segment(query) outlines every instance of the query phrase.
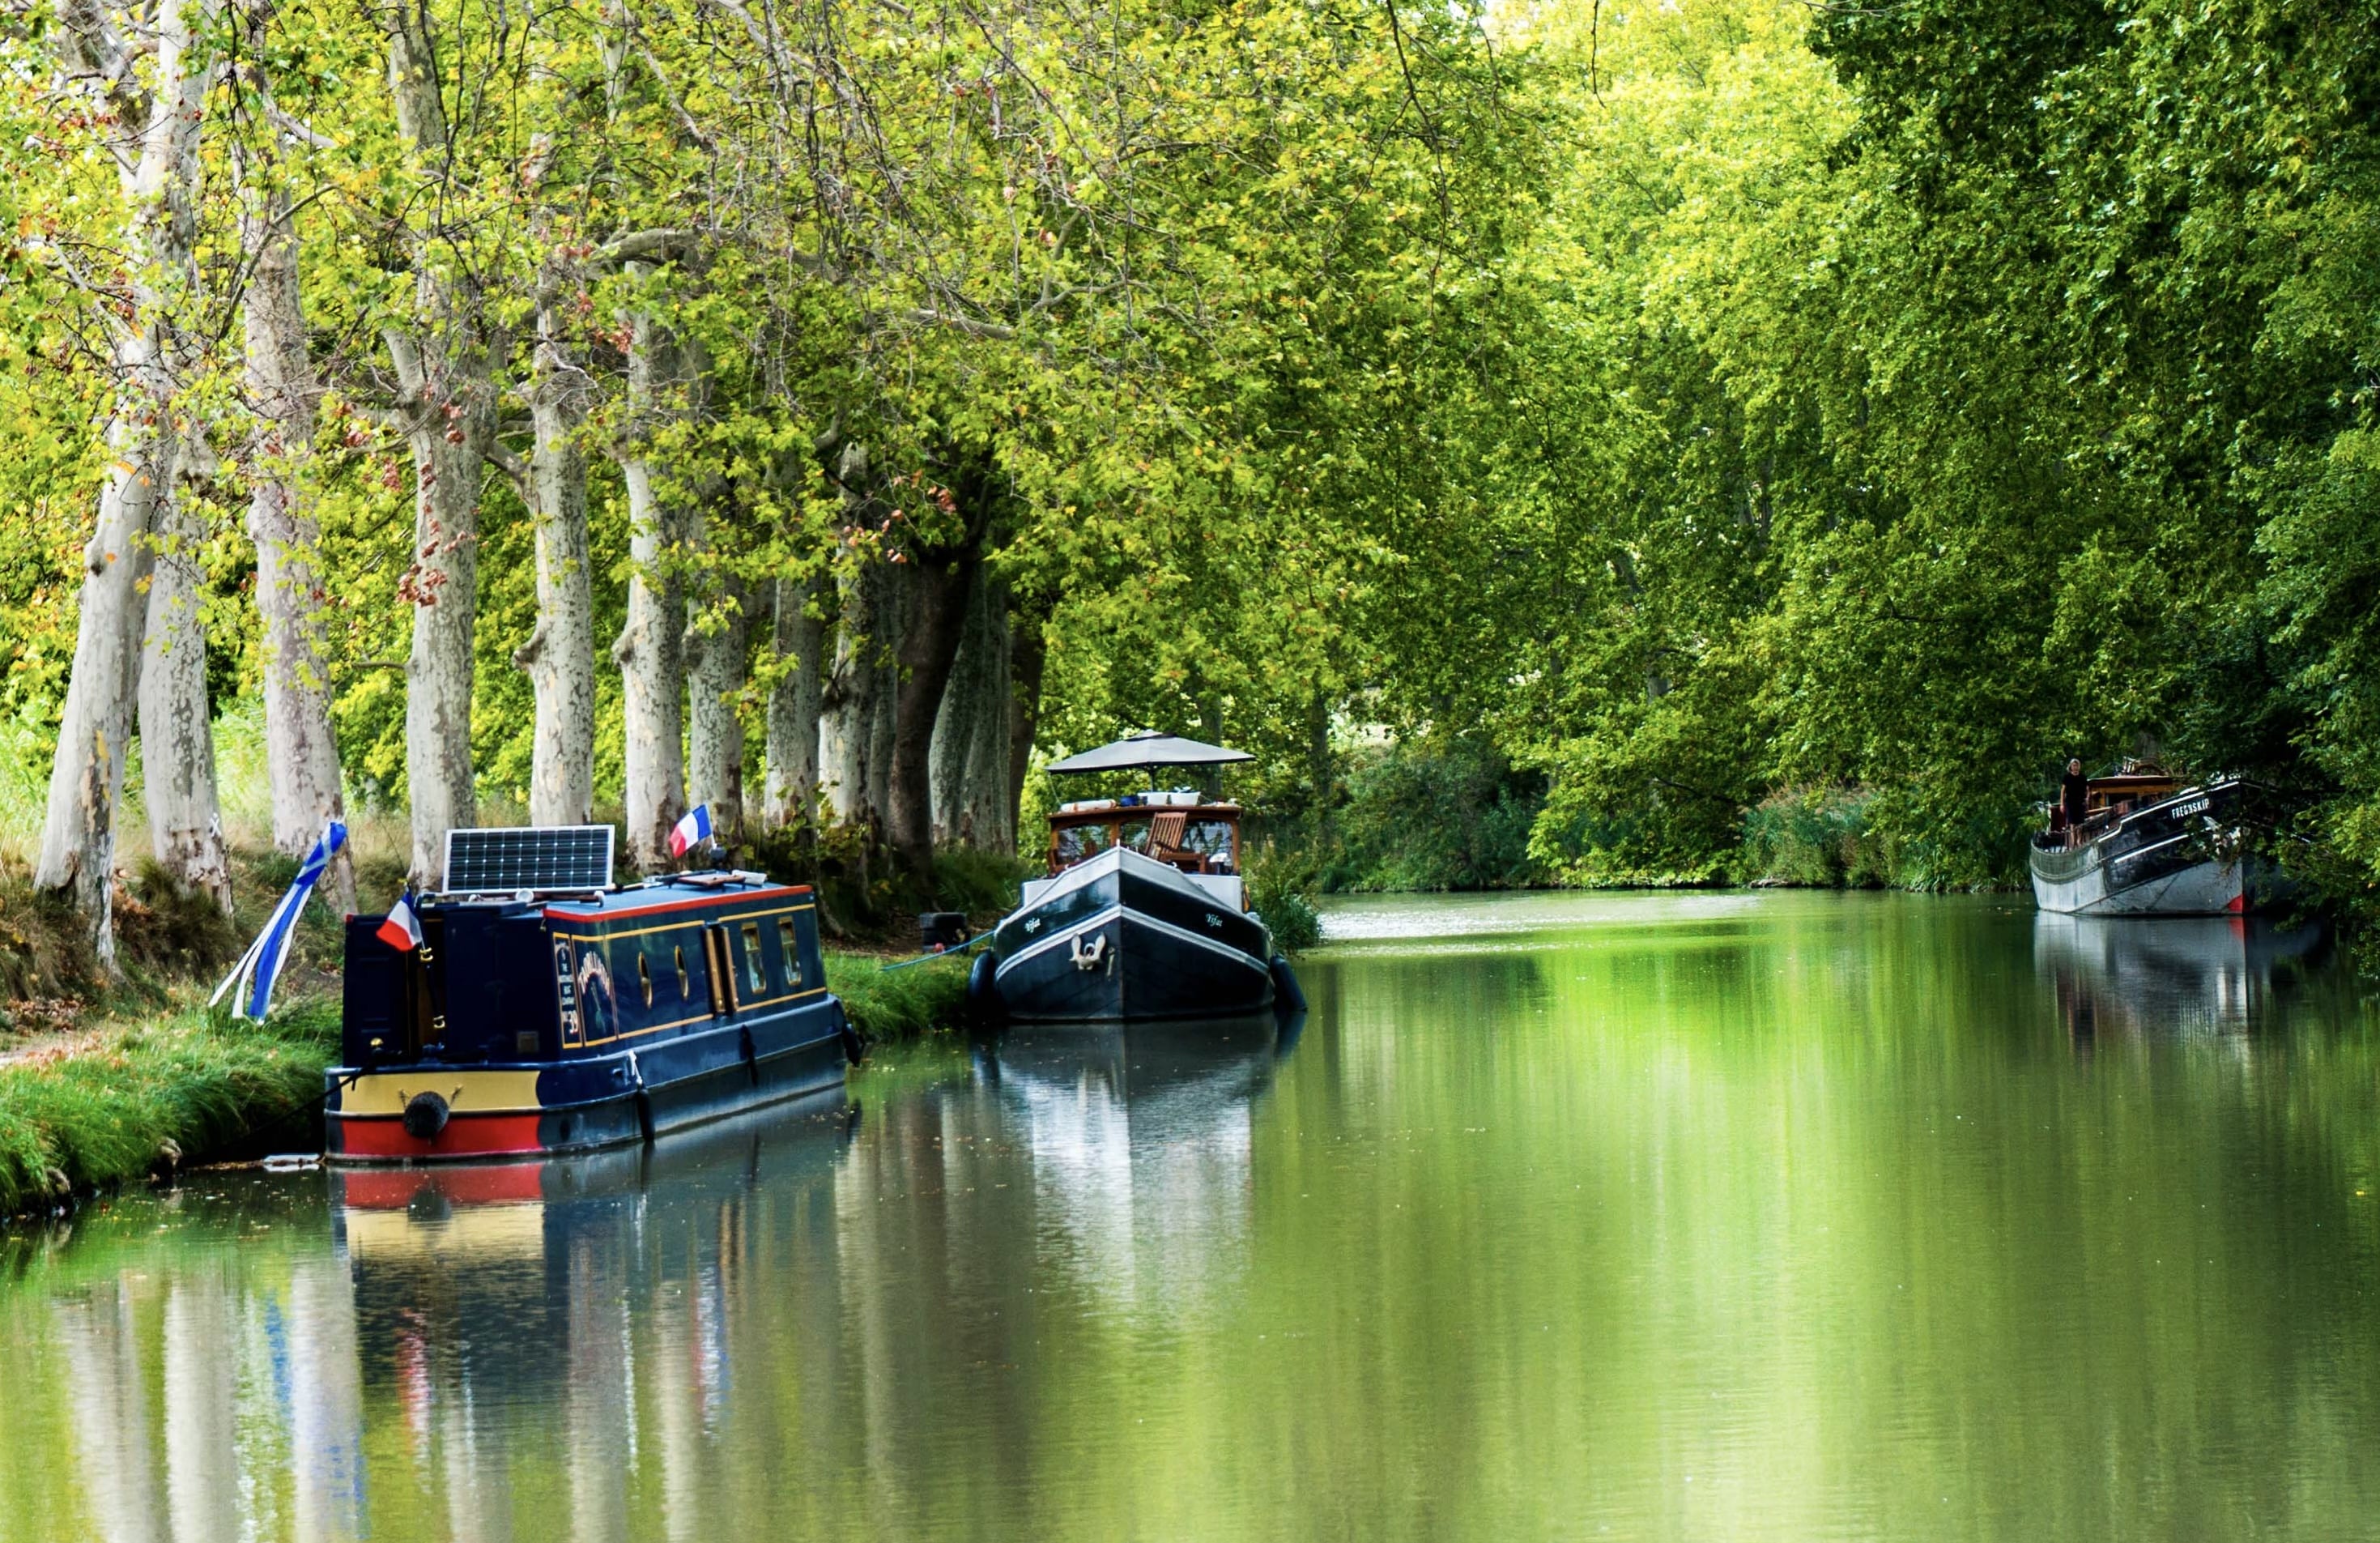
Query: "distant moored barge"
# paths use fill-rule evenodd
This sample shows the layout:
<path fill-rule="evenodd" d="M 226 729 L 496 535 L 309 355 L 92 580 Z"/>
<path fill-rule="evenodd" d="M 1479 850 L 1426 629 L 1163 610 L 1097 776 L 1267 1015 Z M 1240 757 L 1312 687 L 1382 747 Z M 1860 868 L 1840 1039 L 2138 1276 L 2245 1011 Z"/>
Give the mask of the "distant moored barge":
<path fill-rule="evenodd" d="M 2251 908 L 2257 869 L 2243 842 L 2249 785 L 2233 777 L 2188 787 L 2150 768 L 2090 780 L 2086 818 L 2080 825 L 2037 833 L 2029 855 L 2032 881 L 2040 909 L 2055 913 L 2098 916 L 2239 914 Z"/>

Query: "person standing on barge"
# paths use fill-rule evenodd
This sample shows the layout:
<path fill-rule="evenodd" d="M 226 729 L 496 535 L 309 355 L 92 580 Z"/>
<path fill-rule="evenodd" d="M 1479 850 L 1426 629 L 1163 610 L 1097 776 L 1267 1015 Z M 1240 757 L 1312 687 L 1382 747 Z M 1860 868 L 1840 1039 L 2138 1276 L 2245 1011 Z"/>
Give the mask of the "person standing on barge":
<path fill-rule="evenodd" d="M 2061 782 L 2061 798 L 2063 820 L 2070 845 L 2080 840 L 2080 832 L 2086 820 L 2089 781 L 2083 771 L 2083 765 L 2080 758 L 2070 758 Z"/>

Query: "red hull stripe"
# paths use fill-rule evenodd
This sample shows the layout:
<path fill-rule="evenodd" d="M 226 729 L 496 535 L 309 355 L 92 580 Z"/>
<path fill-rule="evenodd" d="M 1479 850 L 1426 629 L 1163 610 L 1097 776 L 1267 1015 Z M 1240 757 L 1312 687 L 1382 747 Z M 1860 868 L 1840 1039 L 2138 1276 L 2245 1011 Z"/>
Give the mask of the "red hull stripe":
<path fill-rule="evenodd" d="M 808 895 L 811 892 L 810 885 L 782 886 L 701 896 L 686 900 L 620 910 L 577 910 L 559 905 L 546 906 L 543 913 L 548 918 L 576 922 L 597 921 L 610 922 L 698 908 L 714 908 L 741 902 L 763 900 L 793 895 Z"/>
<path fill-rule="evenodd" d="M 479 1204 L 531 1201 L 542 1198 L 541 1168 L 534 1163 L 501 1163 L 466 1166 L 447 1171 L 414 1169 L 358 1169 L 342 1174 L 342 1202 L 352 1209 L 399 1209 L 407 1207 L 424 1191 L 432 1189 L 449 1200 Z"/>
<path fill-rule="evenodd" d="M 425 1141 L 407 1134 L 399 1118 L 334 1118 L 338 1139 L 335 1155 L 349 1157 L 376 1157 L 396 1159 L 489 1155 L 541 1151 L 537 1113 L 455 1115 L 437 1136 Z"/>

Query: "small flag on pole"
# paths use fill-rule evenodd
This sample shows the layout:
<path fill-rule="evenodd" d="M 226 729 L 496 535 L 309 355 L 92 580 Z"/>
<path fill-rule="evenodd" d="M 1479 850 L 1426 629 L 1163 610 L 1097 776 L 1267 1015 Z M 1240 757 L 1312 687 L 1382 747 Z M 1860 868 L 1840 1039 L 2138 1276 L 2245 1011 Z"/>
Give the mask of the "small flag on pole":
<path fill-rule="evenodd" d="M 391 908 L 376 930 L 376 935 L 400 953 L 409 953 L 419 947 L 424 938 L 414 906 L 410 886 Z"/>
<path fill-rule="evenodd" d="M 712 834 L 712 825 L 707 804 L 698 806 L 687 813 L 673 829 L 670 838 L 670 848 L 673 857 L 681 857 L 690 848 Z"/>
<path fill-rule="evenodd" d="M 334 820 L 314 844 L 265 927 L 210 1000 L 210 1007 L 233 995 L 235 1015 L 261 1020 L 269 1010 L 272 992 L 286 958 L 288 939 L 302 907 L 348 834 L 344 824 Z"/>

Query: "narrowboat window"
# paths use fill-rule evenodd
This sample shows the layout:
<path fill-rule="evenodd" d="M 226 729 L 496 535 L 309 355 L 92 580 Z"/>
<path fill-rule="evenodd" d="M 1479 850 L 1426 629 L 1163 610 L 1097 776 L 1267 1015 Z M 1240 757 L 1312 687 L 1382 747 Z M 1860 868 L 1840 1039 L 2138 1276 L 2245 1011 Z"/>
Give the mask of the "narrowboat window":
<path fill-rule="evenodd" d="M 757 921 L 743 922 L 741 929 L 746 978 L 749 990 L 756 994 L 765 990 L 762 961 L 760 955 L 760 929 Z"/>
<path fill-rule="evenodd" d="M 802 964 L 795 924 L 791 917 L 779 917 L 778 926 L 781 949 L 781 961 L 784 983 L 788 989 L 798 989 L 802 984 Z"/>
<path fill-rule="evenodd" d="M 674 949 L 674 959 L 679 994 L 682 1001 L 690 997 L 690 981 L 684 950 L 681 944 Z"/>
<path fill-rule="evenodd" d="M 1083 825 L 1061 829 L 1057 833 L 1057 851 L 1059 862 L 1063 865 L 1078 862 L 1096 855 L 1110 844 L 1111 828 L 1104 825 Z"/>
<path fill-rule="evenodd" d="M 1211 871 L 1226 873 L 1232 871 L 1234 861 L 1234 825 L 1228 820 L 1206 820 L 1189 823 L 1183 838 L 1183 849 L 1199 854 L 1208 859 L 1208 867 Z"/>
<path fill-rule="evenodd" d="M 652 978 L 649 962 L 645 954 L 640 950 L 638 955 L 638 966 L 643 1005 L 649 1008 L 653 1004 L 654 992 Z"/>

